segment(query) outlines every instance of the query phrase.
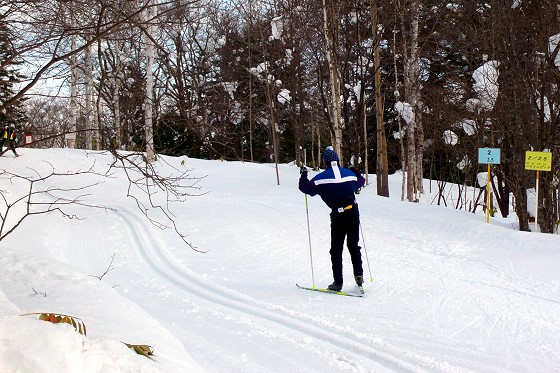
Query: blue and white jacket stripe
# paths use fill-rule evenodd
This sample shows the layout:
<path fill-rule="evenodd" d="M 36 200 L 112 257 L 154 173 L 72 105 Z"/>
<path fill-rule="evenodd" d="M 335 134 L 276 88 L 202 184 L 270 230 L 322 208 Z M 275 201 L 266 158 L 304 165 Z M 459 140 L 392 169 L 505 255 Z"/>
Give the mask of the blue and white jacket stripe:
<path fill-rule="evenodd" d="M 365 184 L 365 180 L 362 175 L 357 172 L 355 173 L 349 169 L 338 167 L 337 163 L 335 160 L 329 168 L 318 174 L 310 180 L 302 177 L 299 181 L 299 190 L 312 196 L 319 194 L 321 198 L 331 209 L 335 210 L 341 207 L 344 207 L 355 202 L 355 192 Z"/>

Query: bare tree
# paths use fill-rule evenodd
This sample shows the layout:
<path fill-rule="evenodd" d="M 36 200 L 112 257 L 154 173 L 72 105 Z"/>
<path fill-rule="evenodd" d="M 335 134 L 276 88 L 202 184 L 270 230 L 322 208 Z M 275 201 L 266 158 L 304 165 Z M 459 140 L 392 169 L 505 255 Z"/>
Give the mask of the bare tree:
<path fill-rule="evenodd" d="M 55 147 L 65 147 L 65 133 L 76 133 L 72 128 L 70 117 L 71 108 L 69 108 L 64 99 L 59 98 L 55 99 L 51 99 L 39 97 L 34 97 L 26 101 L 25 105 L 28 118 L 28 123 L 23 131 L 32 134 L 32 143 L 25 146 L 44 147 L 44 148 Z"/>
<path fill-rule="evenodd" d="M 407 198 L 410 201 L 415 201 L 419 198 L 418 194 L 423 192 L 422 186 L 423 174 L 423 134 L 422 121 L 423 103 L 420 96 L 420 86 L 419 43 L 418 39 L 419 35 L 420 8 L 420 4 L 419 0 L 405 0 L 405 9 L 401 23 L 403 37 L 404 81 L 405 99 L 411 105 L 414 115 L 413 120 L 406 124 L 406 136 L 407 148 L 406 146 Z"/>
<path fill-rule="evenodd" d="M 71 212 L 77 206 L 116 212 L 116 208 L 93 203 L 91 196 L 95 187 L 103 183 L 104 179 L 112 178 L 117 169 L 121 169 L 125 174 L 128 181 L 127 197 L 132 198 L 140 210 L 152 224 L 160 229 L 173 229 L 192 250 L 199 251 L 188 239 L 178 226 L 170 205 L 175 202 L 183 202 L 186 197 L 201 195 L 200 189 L 197 185 L 199 178 L 189 177 L 190 170 L 177 171 L 172 175 L 160 175 L 152 163 L 147 162 L 142 155 L 131 153 L 122 154 L 113 150 L 113 163 L 106 168 L 102 168 L 94 162 L 87 169 L 62 172 L 57 172 L 53 164 L 45 162 L 46 169 L 29 169 L 25 172 L 15 172 L 7 170 L 0 170 L 0 181 L 16 184 L 20 193 L 15 195 L 5 190 L 0 190 L 0 241 L 17 229 L 23 221 L 34 215 L 58 213 L 67 218 L 81 220 L 86 218 Z M 86 175 L 96 175 L 98 180 L 88 183 L 82 181 Z M 62 179 L 75 187 L 59 187 Z"/>
<path fill-rule="evenodd" d="M 69 111 L 70 131 L 65 136 L 68 148 L 75 148 L 76 144 L 77 116 L 77 79 L 78 81 L 77 72 L 78 67 L 77 64 L 77 58 L 76 54 L 70 55 L 70 70 L 71 74 L 70 81 L 70 107 Z M 76 19 L 74 13 L 74 8 L 71 4 L 70 11 L 71 27 L 76 29 Z M 72 51 L 76 49 L 76 43 L 77 35 L 73 34 L 71 37 L 71 43 L 70 47 Z"/>
<path fill-rule="evenodd" d="M 340 101 L 341 93 L 338 57 L 338 22 L 337 2 L 334 0 L 322 0 L 323 12 L 323 27 L 325 46 L 325 52 L 328 62 L 328 68 L 330 80 L 330 88 L 331 96 L 330 105 L 327 106 L 331 123 L 331 138 L 333 142 L 334 149 L 338 152 L 340 157 L 342 157 L 342 128 L 340 123 L 341 113 L 341 105 Z"/>
<path fill-rule="evenodd" d="M 377 144 L 377 194 L 382 196 L 389 197 L 388 172 L 387 143 L 385 129 L 385 125 L 383 117 L 383 101 L 381 91 L 381 75 L 380 66 L 381 68 L 379 45 L 381 41 L 381 36 L 379 31 L 378 16 L 377 0 L 371 0 L 370 7 L 372 29 L 372 33 L 374 40 L 373 46 L 374 54 L 374 72 L 375 76 L 374 80 L 375 90 L 376 114 L 377 130 L 376 134 Z M 366 143 L 367 145 L 367 136 Z"/>
<path fill-rule="evenodd" d="M 83 199 L 91 188 L 101 183 L 101 181 L 68 188 L 52 186 L 43 187 L 47 181 L 56 186 L 53 180 L 59 178 L 79 178 L 86 174 L 94 174 L 104 177 L 109 177 L 110 175 L 97 173 L 94 169 L 94 163 L 89 169 L 66 173 L 57 173 L 53 164 L 47 163 L 51 171 L 43 174 L 36 170 L 30 170 L 28 174 L 11 172 L 6 170 L 0 170 L 0 178 L 13 184 L 17 184 L 22 192 L 15 196 L 0 190 L 0 200 L 3 204 L 0 208 L 0 241 L 17 229 L 24 220 L 34 215 L 45 214 L 57 212 L 70 219 L 83 219 L 78 216 L 65 210 L 75 205 L 115 211 L 113 208 L 100 206 L 86 202 Z"/>
<path fill-rule="evenodd" d="M 142 157 L 137 154 L 122 154 L 119 152 L 112 152 L 114 157 L 114 161 L 110 168 L 120 168 L 125 172 L 128 182 L 128 191 L 127 196 L 135 200 L 137 206 L 140 210 L 153 225 L 161 229 L 173 229 L 190 248 L 196 251 L 199 251 L 196 246 L 188 241 L 186 234 L 179 229 L 175 216 L 171 210 L 170 204 L 174 202 L 182 202 L 188 197 L 199 196 L 204 193 L 198 192 L 191 192 L 192 190 L 201 191 L 197 184 L 199 179 L 189 176 L 190 170 L 181 171 L 177 170 L 177 175 L 161 175 L 152 162 L 148 162 Z M 153 198 L 159 193 L 163 193 L 165 197 L 161 203 L 159 199 Z M 162 219 L 151 211 L 154 210 L 164 215 Z"/>
<path fill-rule="evenodd" d="M 152 119 L 153 115 L 153 69 L 155 54 L 154 36 L 155 32 L 155 20 L 157 16 L 157 0 L 147 0 L 146 3 L 147 7 L 145 11 L 145 21 L 147 25 L 145 33 L 146 72 L 146 92 L 144 105 L 145 131 L 147 161 L 150 163 L 155 160 L 154 141 L 153 134 L 153 123 Z"/>

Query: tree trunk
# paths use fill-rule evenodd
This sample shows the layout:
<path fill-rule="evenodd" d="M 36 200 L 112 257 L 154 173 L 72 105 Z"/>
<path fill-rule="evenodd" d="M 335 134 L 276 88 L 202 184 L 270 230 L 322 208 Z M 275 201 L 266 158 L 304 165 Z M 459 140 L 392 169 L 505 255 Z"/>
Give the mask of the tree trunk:
<path fill-rule="evenodd" d="M 93 124 L 93 77 L 92 48 L 92 44 L 89 44 L 85 51 L 86 77 L 85 107 L 85 119 L 86 149 L 93 149 L 92 133 L 94 125 Z M 90 40 L 89 37 L 85 40 L 89 43 Z"/>
<path fill-rule="evenodd" d="M 250 158 L 251 162 L 254 162 L 253 143 L 253 73 L 249 72 L 249 106 L 248 110 L 249 120 L 249 146 Z M 251 68 L 253 63 L 252 52 L 253 45 L 252 44 L 251 32 L 248 32 L 248 51 L 249 55 L 248 66 L 248 72 Z M 253 15 L 252 4 L 251 0 L 249 2 L 249 16 L 252 17 Z M 249 29 L 252 29 L 252 18 L 250 18 L 249 25 Z"/>
<path fill-rule="evenodd" d="M 265 92 L 266 100 L 269 111 L 269 128 L 272 141 L 272 150 L 271 155 L 275 164 L 275 168 L 277 181 L 277 185 L 280 185 L 278 164 L 279 160 L 279 146 L 278 131 L 276 121 L 275 109 L 274 86 L 274 79 L 270 79 L 271 75 L 269 63 L 265 63 L 265 69 L 266 83 Z M 261 41 L 266 40 L 262 28 L 259 28 Z M 263 56 L 268 56 L 263 42 Z"/>
<path fill-rule="evenodd" d="M 144 107 L 146 154 L 147 162 L 153 162 L 155 159 L 153 128 L 153 68 L 155 53 L 155 47 L 152 39 L 154 35 L 155 27 L 155 19 L 157 15 L 157 4 L 150 0 L 147 1 L 146 8 L 146 18 L 148 25 L 146 28 L 146 35 L 144 35 L 145 42 L 146 64 L 146 87 Z"/>
<path fill-rule="evenodd" d="M 277 181 L 277 185 L 280 185 L 278 165 L 279 149 L 279 143 L 278 139 L 277 130 L 275 111 L 275 105 L 274 98 L 272 90 L 272 86 L 275 82 L 267 82 L 266 91 L 266 97 L 269 109 L 269 116 L 270 114 L 269 124 L 272 140 L 272 156 L 274 159 Z M 270 75 L 267 70 L 267 77 Z"/>
<path fill-rule="evenodd" d="M 362 89 L 362 95 L 363 125 L 364 147 L 364 170 L 366 182 L 367 186 L 369 183 L 369 166 L 368 149 L 369 145 L 367 127 L 367 107 L 365 89 Z M 377 190 L 379 191 L 379 185 Z"/>
<path fill-rule="evenodd" d="M 341 109 L 340 99 L 341 93 L 340 83 L 338 71 L 337 44 L 337 27 L 335 21 L 335 15 L 334 2 L 332 1 L 323 0 L 323 14 L 325 43 L 327 59 L 329 67 L 329 72 L 331 91 L 332 106 L 329 110 L 332 128 L 331 132 L 334 150 L 338 153 L 341 163 L 342 161 L 342 130 L 340 125 Z"/>
<path fill-rule="evenodd" d="M 380 36 L 378 30 L 378 16 L 376 0 L 371 0 L 370 10 L 372 25 L 372 34 L 374 38 L 374 58 L 375 80 L 376 119 L 377 125 L 377 165 L 376 169 L 377 177 L 377 194 L 381 196 L 389 197 L 388 174 L 387 144 L 383 114 L 383 104 L 381 90 L 380 55 L 379 48 Z M 366 155 L 367 153 L 367 136 L 366 138 Z"/>
<path fill-rule="evenodd" d="M 72 149 L 76 147 L 77 116 L 77 59 L 76 54 L 72 54 L 70 58 L 71 64 L 71 77 L 70 100 L 69 117 L 70 133 L 65 135 L 67 142 L 67 146 Z M 74 50 L 76 49 L 76 36 L 74 33 L 71 38 L 71 49 Z M 72 28 L 76 27 L 76 21 L 72 10 L 71 18 L 72 16 Z M 72 8 L 73 11 L 73 5 Z"/>
<path fill-rule="evenodd" d="M 412 0 L 409 5 L 408 9 L 409 19 L 405 15 L 402 21 L 404 44 L 404 84 L 406 101 L 411 105 L 414 115 L 414 120 L 406 124 L 407 158 L 407 163 L 406 167 L 407 175 L 407 197 L 408 201 L 417 201 L 422 190 L 423 170 L 422 166 L 423 150 L 423 131 L 421 122 L 423 105 L 420 96 L 420 83 L 419 48 L 418 44 L 419 26 L 419 0 Z M 405 31 L 405 24 L 412 24 L 408 34 Z"/>
<path fill-rule="evenodd" d="M 118 40 L 116 40 L 115 45 L 116 65 L 114 75 L 113 105 L 114 116 L 115 126 L 115 145 L 116 149 L 120 149 L 122 144 L 121 136 L 121 128 L 120 105 L 120 97 L 121 81 L 119 75 L 122 69 L 121 64 L 121 53 L 120 44 Z"/>
<path fill-rule="evenodd" d="M 394 78 L 394 86 L 395 102 L 399 101 L 400 94 L 398 90 L 399 86 L 398 79 L 397 56 L 396 49 L 396 43 L 397 45 L 396 37 L 398 25 L 398 15 L 397 15 L 400 11 L 400 2 L 396 1 L 394 5 L 395 12 L 395 19 L 393 33 L 393 45 L 395 50 L 393 54 Z M 404 135 L 402 125 L 401 117 L 397 115 L 397 119 L 399 134 L 399 138 L 401 153 L 401 169 L 402 173 L 401 196 L 401 201 L 404 201 L 405 196 L 406 174 L 406 160 L 405 156 Z"/>
<path fill-rule="evenodd" d="M 94 124 L 93 139 L 94 149 L 98 151 L 102 149 L 102 138 L 101 133 L 102 125 L 101 120 L 103 116 L 101 113 L 103 112 L 102 103 L 102 96 L 101 92 L 103 92 L 105 84 L 106 79 L 106 75 L 103 71 L 100 77 L 99 82 L 96 88 L 95 106 L 94 115 Z M 103 56 L 102 55 L 103 48 L 101 40 L 97 40 L 97 55 L 98 61 L 102 61 Z"/>

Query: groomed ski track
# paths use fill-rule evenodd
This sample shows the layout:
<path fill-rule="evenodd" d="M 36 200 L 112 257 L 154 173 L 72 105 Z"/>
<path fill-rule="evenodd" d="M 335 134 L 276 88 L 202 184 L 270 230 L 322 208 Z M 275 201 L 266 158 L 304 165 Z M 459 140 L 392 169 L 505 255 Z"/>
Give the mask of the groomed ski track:
<path fill-rule="evenodd" d="M 26 274 L 30 282 L 5 283 L 9 312 L 13 313 L 12 302 L 25 312 L 48 311 L 73 314 L 88 323 L 88 337 L 153 345 L 156 363 L 147 360 L 145 372 L 180 372 L 194 360 L 210 373 L 251 373 L 478 372 L 491 373 L 560 372 L 560 277 L 558 273 L 559 236 L 516 231 L 514 221 L 495 218 L 488 225 L 482 216 L 427 203 L 413 204 L 377 196 L 374 189 L 366 188 L 358 197 L 364 244 L 370 253 L 365 278 L 375 277 L 375 283 L 366 282 L 364 298 L 351 298 L 298 290 L 293 283 L 324 286 L 331 282 L 329 210 L 320 198 L 309 198 L 309 230 L 304 198 L 296 188 L 299 172 L 293 165 L 280 165 L 284 179 L 281 186 L 274 183 L 275 165 L 168 158 L 170 166 L 158 161 L 164 175 L 192 167 L 202 194 L 170 205 L 181 233 L 187 234 L 187 240 L 208 253 L 203 255 L 190 249 L 173 230 L 164 230 L 155 225 L 166 217 L 156 208 L 141 211 L 139 207 L 150 206 L 144 194 L 131 194 L 122 169 L 100 182 L 98 173 L 54 180 L 40 187 L 76 190 L 85 205 L 76 205 L 67 211 L 79 219 L 42 214 L 25 221 L 17 235 L 10 235 L 3 244 L 24 252 L 21 263 L 45 256 L 73 267 L 68 271 L 57 264 Z M 54 164 L 60 173 L 90 168 L 93 161 L 104 175 L 104 164 L 113 162 L 106 154 L 68 149 L 31 149 L 19 162 L 5 161 L 17 174 L 25 168 L 48 175 Z M 44 278 L 56 286 L 44 300 L 27 293 Z M 400 192 L 401 174 L 390 175 L 396 196 Z M 164 206 L 167 196 L 154 193 L 155 205 Z M 346 256 L 344 279 L 352 279 L 352 269 Z M 88 282 L 68 283 L 74 271 Z M 4 185 L 11 194 L 22 187 L 9 181 Z M 314 277 L 310 273 L 310 251 L 313 251 Z M 81 188 L 85 184 L 96 186 L 86 194 Z M 342 290 L 351 290 L 352 284 L 347 282 Z M 112 266 L 106 277 L 97 279 Z M 35 269 L 44 261 L 33 262 Z"/>
<path fill-rule="evenodd" d="M 558 316 L 553 311 L 560 307 L 552 288 L 537 289 L 535 284 L 523 282 L 515 263 L 508 266 L 445 251 L 430 232 L 419 232 L 398 255 L 387 255 L 380 249 L 385 276 L 378 276 L 374 285 L 366 283 L 366 296 L 362 298 L 339 297 L 312 292 L 305 292 L 293 286 L 293 273 L 280 273 L 276 279 L 267 272 L 251 272 L 238 250 L 226 259 L 238 261 L 230 264 L 221 257 L 216 263 L 228 265 L 213 272 L 211 256 L 192 252 L 187 248 L 160 236 L 137 210 L 120 206 L 118 215 L 96 214 L 70 233 L 82 237 L 82 241 L 72 240 L 67 254 L 69 261 L 87 273 L 104 271 L 112 253 L 116 250 L 115 270 L 110 273 L 111 282 L 119 293 L 147 311 L 183 344 L 185 350 L 209 372 L 239 372 L 326 372 L 333 373 L 356 372 L 502 372 L 504 367 L 513 372 L 523 372 L 525 366 L 544 366 L 543 371 L 554 371 L 556 364 L 545 361 L 557 345 Z M 265 269 L 292 267 L 275 259 Z M 94 237 L 110 237 L 110 241 L 101 240 L 95 251 L 90 250 Z M 169 358 L 163 346 L 155 346 L 156 357 Z M 228 242 L 222 238 L 233 234 L 223 228 L 216 238 L 217 242 Z M 245 253 L 269 260 L 267 250 Z M 307 263 L 294 263 L 301 280 Z M 232 269 L 231 282 L 215 274 Z M 382 247 L 397 246 L 399 237 L 388 243 L 382 243 Z M 252 233 L 244 238 L 252 242 L 258 238 Z M 441 265 L 446 271 L 433 268 L 433 264 Z M 167 246 L 167 242 L 177 246 L 174 251 Z M 444 223 L 452 226 L 457 223 L 450 220 Z M 240 237 L 234 236 L 233 240 L 239 245 Z M 221 250 L 223 256 L 233 250 Z M 542 345 L 539 340 L 553 342 Z"/>
<path fill-rule="evenodd" d="M 143 225 L 132 212 L 118 214 L 126 227 L 129 238 L 146 267 L 146 277 L 154 279 L 161 286 L 172 288 L 163 307 L 158 300 L 147 296 L 143 303 L 139 302 L 149 313 L 170 313 L 165 319 L 192 317 L 192 330 L 178 330 L 169 325 L 169 330 L 185 343 L 185 349 L 196 359 L 208 359 L 214 339 L 220 347 L 228 344 L 223 342 L 230 333 L 237 333 L 236 325 L 244 325 L 240 330 L 245 330 L 249 322 L 254 332 L 248 335 L 244 345 L 234 344 L 229 345 L 231 357 L 232 372 L 252 371 L 257 372 L 315 372 L 324 371 L 375 372 L 428 372 L 432 363 L 428 358 L 425 362 L 417 358 L 406 360 L 407 352 L 383 343 L 378 346 L 364 340 L 364 336 L 336 325 L 318 322 L 309 314 L 262 301 L 228 289 L 199 277 L 185 267 L 181 267 L 167 259 L 161 248 L 141 229 Z M 198 304 L 207 303 L 199 312 L 185 312 L 194 297 Z M 256 352 L 256 357 L 267 353 L 270 358 L 265 366 L 262 359 L 252 360 L 251 355 Z M 277 330 L 279 325 L 285 330 L 282 334 L 270 333 L 270 329 Z M 350 302 L 361 302 L 360 298 L 341 297 Z M 297 291 L 302 298 L 308 296 L 290 284 L 286 284 Z M 199 345 L 208 347 L 207 351 L 195 351 Z M 232 309 L 238 314 L 235 318 L 222 316 L 232 314 Z M 277 324 L 274 328 L 266 328 L 269 323 Z M 278 351 L 294 351 L 290 355 Z M 281 349 L 275 348 L 279 343 L 284 345 Z M 188 343 L 191 338 L 196 338 L 193 344 Z M 234 361 L 241 357 L 244 362 Z M 213 366 L 207 366 L 210 372 Z M 219 309 L 228 308 L 227 312 Z M 207 339 L 203 344 L 200 339 Z M 331 294 L 320 294 L 327 297 Z"/>

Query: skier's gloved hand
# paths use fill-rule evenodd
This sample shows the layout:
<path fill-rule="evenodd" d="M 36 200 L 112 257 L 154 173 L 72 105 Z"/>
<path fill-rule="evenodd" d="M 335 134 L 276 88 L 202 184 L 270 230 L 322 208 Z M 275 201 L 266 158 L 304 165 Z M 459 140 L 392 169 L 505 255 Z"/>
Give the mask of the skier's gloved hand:
<path fill-rule="evenodd" d="M 348 169 L 354 173 L 354 174 L 359 175 L 361 174 L 359 170 L 358 170 L 353 166 L 349 166 Z"/>
<path fill-rule="evenodd" d="M 301 166 L 300 169 L 300 173 L 301 177 L 303 177 L 307 178 L 307 175 L 308 171 L 307 167 L 303 166 Z"/>

